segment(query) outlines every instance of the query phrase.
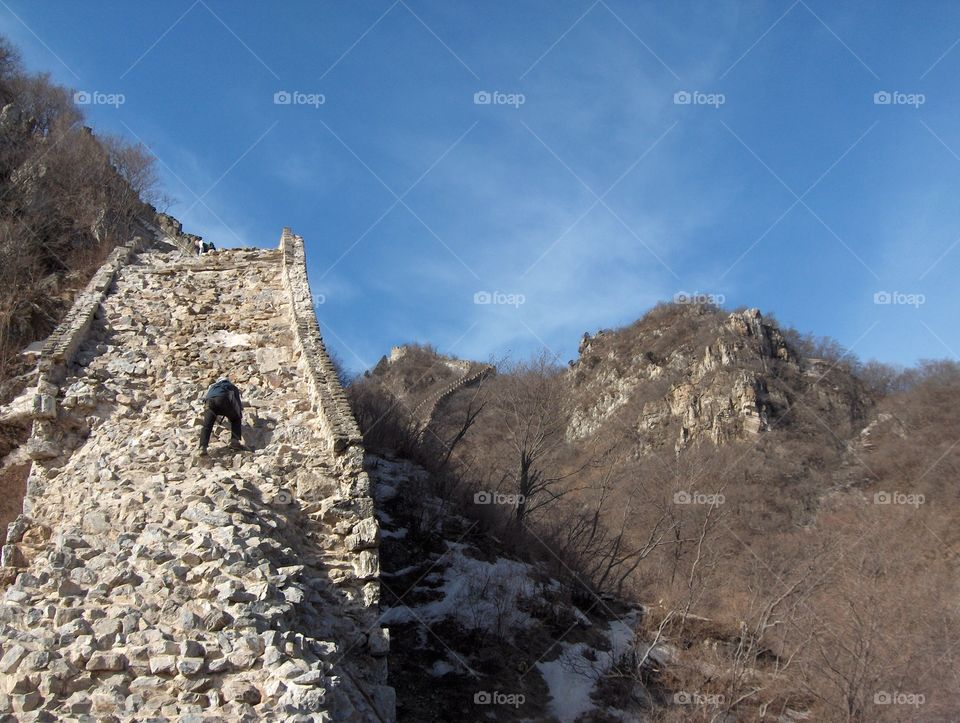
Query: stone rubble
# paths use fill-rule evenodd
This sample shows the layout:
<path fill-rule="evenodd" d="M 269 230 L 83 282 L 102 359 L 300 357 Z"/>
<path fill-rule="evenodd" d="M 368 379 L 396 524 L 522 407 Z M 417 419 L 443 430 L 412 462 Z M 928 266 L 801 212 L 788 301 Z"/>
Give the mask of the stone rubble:
<path fill-rule="evenodd" d="M 18 720 L 242 720 L 393 721 L 394 691 L 386 685 L 387 632 L 378 625 L 379 532 L 358 445 L 335 445 L 317 415 L 316 384 L 339 385 L 318 379 L 297 326 L 282 250 L 230 250 L 192 258 L 152 245 L 118 266 L 88 329 L 64 330 L 83 337 L 55 380 L 42 389 L 28 450 L 34 461 L 22 516 L 10 526 L 2 557 L 8 579 L 16 575 L 0 603 L 0 715 Z M 236 453 L 227 448 L 228 424 L 216 428 L 207 459 L 196 455 L 204 391 L 220 376 L 229 376 L 244 392 L 244 440 L 254 451 Z M 302 245 L 302 240 L 285 233 L 283 243 Z"/>

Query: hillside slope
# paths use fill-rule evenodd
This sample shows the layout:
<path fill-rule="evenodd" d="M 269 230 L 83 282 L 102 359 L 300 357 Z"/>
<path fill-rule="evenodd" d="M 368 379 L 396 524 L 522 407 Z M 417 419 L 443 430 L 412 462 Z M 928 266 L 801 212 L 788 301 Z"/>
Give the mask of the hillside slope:
<path fill-rule="evenodd" d="M 952 677 L 958 658 L 951 643 L 960 632 L 960 615 L 938 600 L 957 594 L 956 471 L 960 469 L 958 365 L 945 360 L 902 371 L 857 362 L 828 341 L 802 337 L 754 310 L 725 311 L 709 306 L 663 304 L 626 328 L 584 336 L 578 360 L 561 369 L 546 359 L 504 364 L 484 384 L 455 391 L 437 408 L 427 434 L 413 434 L 393 400 L 404 395 L 403 387 L 384 395 L 373 378 L 356 379 L 349 392 L 370 449 L 395 450 L 429 469 L 429 481 L 419 487 L 402 522 L 383 520 L 402 540 L 386 538 L 386 569 L 413 590 L 402 600 L 417 612 L 391 611 L 399 636 L 422 651 L 416 663 L 437 667 L 440 688 L 458 696 L 488 680 L 526 696 L 531 717 L 556 715 L 548 676 L 507 685 L 496 676 L 510 672 L 491 664 L 491 678 L 478 677 L 463 641 L 475 627 L 447 599 L 454 592 L 446 571 L 512 563 L 529 566 L 496 580 L 553 577 L 560 585 L 556 595 L 537 593 L 567 615 L 586 611 L 596 630 L 605 628 L 600 600 L 638 606 L 631 648 L 616 667 L 618 684 L 593 689 L 591 664 L 577 658 L 565 662 L 595 694 L 582 721 L 619 719 L 623 710 L 666 721 L 756 720 L 948 720 L 960 707 Z M 511 649 L 509 642 L 496 644 L 503 660 L 523 659 L 546 638 L 566 652 L 581 648 L 588 660 L 602 660 L 604 647 L 572 624 Z M 427 376 L 446 362 L 437 356 L 418 361 L 417 375 L 396 358 L 390 372 L 396 380 Z M 493 580 L 471 596 L 461 589 L 464 606 L 484 606 L 483 593 L 497 590 Z M 520 493 L 536 495 L 533 514 L 520 517 Z M 409 549 L 425 549 L 430 565 L 406 558 Z M 463 706 L 460 718 L 481 719 L 482 712 Z M 443 610 L 435 631 L 428 615 Z M 890 705 L 894 692 L 909 703 Z M 536 664 L 554 662 L 555 649 Z"/>

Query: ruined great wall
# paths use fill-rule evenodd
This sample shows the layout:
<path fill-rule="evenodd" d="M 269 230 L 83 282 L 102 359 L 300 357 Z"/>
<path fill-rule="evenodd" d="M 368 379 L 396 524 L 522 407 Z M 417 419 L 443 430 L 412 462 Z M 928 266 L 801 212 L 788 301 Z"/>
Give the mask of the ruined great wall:
<path fill-rule="evenodd" d="M 284 229 L 278 250 L 239 249 L 194 256 L 162 234 L 117 249 L 91 281 L 41 352 L 35 385 L 12 406 L 33 422 L 24 450 L 32 461 L 22 515 L 9 526 L 2 556 L 6 589 L 0 609 L 0 712 L 20 719 L 392 721 L 395 717 L 395 695 L 387 684 L 388 631 L 379 625 L 379 529 L 364 467 L 361 437 L 320 336 L 307 281 L 303 239 Z M 254 451 L 235 452 L 226 448 L 227 429 L 217 429 L 207 459 L 195 455 L 203 392 L 219 376 L 228 376 L 244 391 L 244 438 Z"/>
<path fill-rule="evenodd" d="M 412 417 L 420 422 L 420 434 L 424 433 L 429 426 L 440 404 L 456 392 L 466 387 L 481 381 L 488 376 L 496 373 L 496 368 L 488 364 L 476 365 L 470 361 L 448 360 L 445 362 L 452 368 L 456 368 L 463 372 L 462 376 L 441 390 L 422 399 L 410 412 Z"/>

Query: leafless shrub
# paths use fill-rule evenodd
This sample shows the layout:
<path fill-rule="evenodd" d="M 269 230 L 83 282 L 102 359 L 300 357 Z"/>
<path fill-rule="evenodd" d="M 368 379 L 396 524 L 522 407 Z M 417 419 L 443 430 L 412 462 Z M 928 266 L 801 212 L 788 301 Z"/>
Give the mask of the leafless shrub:
<path fill-rule="evenodd" d="M 53 83 L 48 76 L 23 73 L 16 55 L 7 41 L 0 39 L 0 99 L 4 107 L 0 146 L 0 288 L 5 289 L 0 304 L 0 382 L 21 374 L 24 363 L 17 358 L 21 347 L 50 333 L 71 303 L 74 292 L 83 285 L 113 247 L 135 234 L 136 221 L 152 213 L 146 203 L 152 196 L 157 180 L 152 160 L 145 150 L 114 137 L 98 138 L 82 126 L 83 116 L 73 104 L 70 90 Z"/>

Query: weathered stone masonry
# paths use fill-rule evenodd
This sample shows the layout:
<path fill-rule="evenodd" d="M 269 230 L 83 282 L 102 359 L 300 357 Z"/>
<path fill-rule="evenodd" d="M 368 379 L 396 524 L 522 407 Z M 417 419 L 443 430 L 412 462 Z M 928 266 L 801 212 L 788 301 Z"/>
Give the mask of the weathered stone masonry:
<path fill-rule="evenodd" d="M 37 393 L 34 399 L 34 414 L 36 419 L 51 419 L 56 417 L 55 400 L 65 373 L 66 365 L 70 363 L 79 345 L 89 330 L 92 322 L 118 271 L 143 243 L 139 236 L 127 244 L 114 249 L 83 291 L 78 295 L 66 317 L 44 343 L 38 364 L 38 374 Z M 34 439 L 43 438 L 43 428 L 34 431 Z"/>
<path fill-rule="evenodd" d="M 92 717 L 116 720 L 247 720 L 270 719 L 385 721 L 394 719 L 394 694 L 386 684 L 387 632 L 379 627 L 379 533 L 366 476 L 360 435 L 320 337 L 307 282 L 303 241 L 285 229 L 279 251 L 233 250 L 198 257 L 179 252 L 162 239 L 118 248 L 77 298 L 69 315 L 47 342 L 39 362 L 28 451 L 33 461 L 23 513 L 9 528 L 3 554 L 5 580 L 13 580 L 0 606 L 0 711 L 26 721 Z M 257 451 L 235 456 L 212 444 L 213 463 L 200 465 L 193 456 L 202 392 L 211 374 L 227 368 L 246 393 L 245 431 Z"/>
<path fill-rule="evenodd" d="M 370 494 L 370 480 L 363 466 L 364 453 L 362 437 L 331 359 L 325 348 L 317 320 L 307 276 L 304 240 L 285 226 L 280 241 L 284 283 L 290 296 L 296 344 L 306 368 L 313 405 L 335 458 L 339 475 L 342 506 L 359 519 L 343 539 L 350 551 L 355 553 L 354 569 L 358 580 L 366 582 L 362 594 L 367 613 L 363 619 L 368 631 L 368 648 L 382 663 L 382 683 L 387 683 L 386 654 L 389 649 L 389 632 L 379 625 L 379 558 L 377 550 L 380 538 L 373 500 Z M 322 504 L 315 509 L 322 515 L 327 511 Z"/>
<path fill-rule="evenodd" d="M 318 413 L 335 452 L 341 452 L 351 446 L 360 446 L 362 438 L 331 360 L 325 349 L 316 317 L 306 271 L 304 243 L 302 237 L 293 234 L 289 228 L 284 228 L 280 244 L 283 262 L 284 282 L 290 294 L 297 343 L 307 362 L 311 391 L 315 401 L 314 410 Z"/>

